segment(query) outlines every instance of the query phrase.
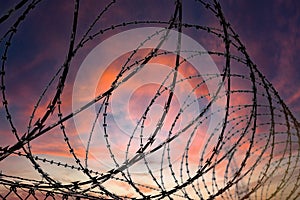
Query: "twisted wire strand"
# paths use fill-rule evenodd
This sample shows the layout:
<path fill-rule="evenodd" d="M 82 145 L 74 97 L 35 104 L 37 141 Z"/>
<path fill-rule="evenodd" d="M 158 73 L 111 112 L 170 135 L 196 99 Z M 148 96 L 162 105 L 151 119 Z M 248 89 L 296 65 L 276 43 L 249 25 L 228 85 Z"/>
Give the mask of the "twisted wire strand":
<path fill-rule="evenodd" d="M 32 164 L 33 170 L 40 174 L 41 180 L 9 175 L 0 172 L 0 198 L 39 199 L 73 198 L 92 199 L 209 199 L 219 198 L 226 199 L 276 199 L 280 198 L 299 199 L 300 171 L 299 167 L 300 145 L 299 123 L 272 85 L 258 69 L 248 54 L 238 35 L 224 16 L 220 3 L 216 1 L 195 0 L 213 15 L 219 23 L 219 27 L 213 27 L 187 23 L 182 20 L 182 8 L 185 4 L 179 0 L 175 1 L 173 15 L 169 21 L 151 20 L 126 21 L 96 30 L 104 15 L 109 15 L 111 10 L 118 2 L 114 0 L 107 3 L 94 19 L 77 44 L 76 42 L 80 4 L 78 0 L 74 0 L 73 22 L 66 59 L 51 78 L 39 97 L 30 116 L 26 134 L 20 136 L 15 125 L 6 92 L 6 68 L 10 47 L 20 24 L 27 19 L 27 14 L 37 9 L 41 0 L 33 0 L 29 5 L 27 0 L 22 0 L 0 17 L 0 24 L 5 23 L 22 8 L 28 5 L 8 31 L 1 37 L 0 42 L 3 46 L 1 62 L 1 87 L 3 107 L 13 136 L 17 139 L 16 144 L 0 147 L 0 161 L 5 162 L 8 158 L 15 156 L 29 160 Z M 70 72 L 71 63 L 82 49 L 95 40 L 112 31 L 126 27 L 137 27 L 141 25 L 158 25 L 165 28 L 145 38 L 135 50 L 131 52 L 108 89 L 77 110 L 66 115 L 63 114 L 63 94 L 67 77 Z M 171 70 L 154 93 L 153 97 L 148 103 L 129 136 L 125 152 L 125 158 L 121 163 L 114 149 L 112 129 L 110 129 L 110 108 L 113 94 L 117 92 L 119 86 L 124 85 L 154 59 L 158 59 L 164 56 L 173 56 L 175 62 Z M 159 50 L 171 30 L 176 30 L 180 33 L 191 29 L 206 33 L 223 44 L 223 51 L 210 50 L 206 52 L 181 49 L 181 35 L 178 36 L 176 54 Z M 63 162 L 36 154 L 33 141 L 56 130 L 57 126 L 62 134 L 64 142 L 75 164 Z M 79 155 L 73 143 L 72 134 L 67 131 L 68 122 L 91 106 L 96 104 L 100 106 L 91 124 L 84 156 Z M 223 59 L 224 65 L 220 74 L 203 74 L 179 78 L 178 73 L 191 59 L 205 55 Z M 105 145 L 113 165 L 109 170 L 96 170 L 90 166 L 95 127 L 101 120 Z M 174 118 L 166 136 L 160 143 L 157 142 L 175 97 L 174 90 L 181 83 L 198 81 L 189 93 Z M 198 153 L 196 170 L 193 161 L 193 139 L 200 133 L 196 132 L 212 118 L 224 112 L 223 119 L 215 122 L 215 126 L 208 135 L 202 148 Z M 86 178 L 67 183 L 62 183 L 44 169 L 45 165 L 82 173 Z M 163 111 L 153 132 L 147 137 L 146 121 L 150 119 L 150 112 L 154 105 L 163 94 L 167 96 Z M 189 108 L 198 104 L 203 98 L 208 101 L 207 105 L 178 130 L 174 129 L 187 112 Z M 36 119 L 36 113 L 55 81 L 57 86 L 53 97 L 41 118 Z M 187 140 L 176 164 L 172 153 L 177 150 L 170 146 L 182 137 L 188 132 Z M 142 58 L 138 58 L 139 53 L 147 42 L 150 42 L 162 32 L 164 36 L 161 41 Z M 220 78 L 216 91 L 209 91 L 193 100 L 191 96 L 207 84 Z M 145 175 L 151 182 L 141 182 L 136 174 L 131 171 L 134 166 L 141 163 L 146 169 Z M 157 171 L 152 167 L 150 156 L 155 155 L 161 150 L 159 167 Z M 129 189 L 127 194 L 117 192 L 113 187 L 118 184 Z M 225 107 L 212 111 L 211 107 L 225 99 Z M 236 105 L 234 101 L 237 95 L 248 99 Z M 246 88 L 235 86 L 238 81 L 250 83 Z M 57 111 L 57 120 L 53 123 L 48 119 Z M 248 74 L 235 72 L 237 67 L 245 69 Z M 190 53 L 190 57 L 183 59 L 181 53 Z M 138 138 L 138 148 L 134 147 L 136 138 Z M 170 79 L 170 85 L 165 86 Z M 220 92 L 225 87 L 225 93 Z M 135 155 L 130 154 L 134 149 Z"/>

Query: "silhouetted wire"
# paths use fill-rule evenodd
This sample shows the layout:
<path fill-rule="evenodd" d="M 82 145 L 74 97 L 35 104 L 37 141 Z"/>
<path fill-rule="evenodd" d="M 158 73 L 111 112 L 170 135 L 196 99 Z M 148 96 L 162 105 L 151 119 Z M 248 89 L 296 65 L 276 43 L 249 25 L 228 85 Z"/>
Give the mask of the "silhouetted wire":
<path fill-rule="evenodd" d="M 16 144 L 0 147 L 0 161 L 4 162 L 11 156 L 28 159 L 32 164 L 34 170 L 40 174 L 41 180 L 0 173 L 0 198 L 39 199 L 66 199 L 70 198 L 97 199 L 214 199 L 218 197 L 225 199 L 297 199 L 300 195 L 300 170 L 299 166 L 300 150 L 299 123 L 293 115 L 272 85 L 263 75 L 252 61 L 239 37 L 225 18 L 219 2 L 215 0 L 211 1 L 195 0 L 214 16 L 219 23 L 219 28 L 186 23 L 182 19 L 182 8 L 185 2 L 176 0 L 172 17 L 169 21 L 149 20 L 125 21 L 94 32 L 97 24 L 101 24 L 102 16 L 110 14 L 110 9 L 118 2 L 114 0 L 107 3 L 94 19 L 77 44 L 76 42 L 80 5 L 79 0 L 74 1 L 73 19 L 66 59 L 53 76 L 39 97 L 30 116 L 26 134 L 20 136 L 14 123 L 14 117 L 9 104 L 6 91 L 6 68 L 10 47 L 21 23 L 27 18 L 28 13 L 34 12 L 41 0 L 34 0 L 30 3 L 26 0 L 22 0 L 0 17 L 0 24 L 5 23 L 14 15 L 19 15 L 11 27 L 1 36 L 0 43 L 3 47 L 1 62 L 1 90 L 3 107 L 13 136 L 17 139 Z M 74 112 L 64 115 L 62 110 L 64 106 L 62 96 L 72 60 L 76 57 L 79 50 L 96 38 L 100 38 L 104 33 L 123 27 L 137 27 L 141 25 L 158 25 L 164 27 L 161 31 L 145 37 L 144 41 L 131 53 L 108 89 Z M 162 56 L 173 56 L 175 61 L 169 74 L 164 78 L 145 108 L 128 139 L 124 161 L 120 163 L 112 147 L 109 113 L 113 93 L 141 70 L 153 59 L 158 59 Z M 181 49 L 181 33 L 177 39 L 177 48 L 175 53 L 159 50 L 172 29 L 180 33 L 188 29 L 205 32 L 221 41 L 224 46 L 223 52 L 212 50 L 206 52 Z M 52 131 L 56 127 L 60 127 L 64 142 L 75 163 L 62 162 L 39 155 L 35 155 L 30 142 Z M 100 105 L 90 128 L 83 161 L 76 151 L 66 127 L 67 122 L 75 116 L 83 113 L 86 109 L 95 104 Z M 220 74 L 202 74 L 181 78 L 177 77 L 180 69 L 194 57 L 200 57 L 205 55 L 222 58 L 224 66 Z M 109 170 L 103 171 L 90 168 L 89 163 L 95 127 L 102 119 L 103 138 L 107 150 L 114 164 Z M 174 118 L 166 138 L 161 143 L 157 142 L 175 95 L 174 90 L 176 86 L 189 81 L 197 81 Z M 209 132 L 202 149 L 198 153 L 198 162 L 196 171 L 194 165 L 190 160 L 193 138 L 198 134 L 198 130 L 212 118 L 222 113 L 225 115 L 214 123 L 215 127 Z M 62 183 L 42 168 L 46 165 L 81 172 L 88 179 L 81 179 L 68 183 Z M 163 94 L 167 96 L 163 111 L 153 132 L 147 137 L 146 133 L 146 122 L 154 105 Z M 174 129 L 189 108 L 197 104 L 200 99 L 207 99 L 208 103 L 200 109 L 196 117 L 192 118 L 178 130 Z M 174 164 L 172 152 L 177 150 L 170 145 L 185 134 L 189 133 L 183 152 L 179 152 L 179 162 Z M 36 119 L 36 113 L 47 93 L 57 80 L 56 91 L 41 117 Z M 162 34 L 162 38 L 155 48 L 148 51 L 147 55 L 142 58 L 135 58 L 146 43 Z M 146 169 L 144 176 L 151 179 L 153 183 L 141 182 L 131 170 L 136 163 L 141 163 Z M 191 96 L 202 87 L 216 79 L 221 80 L 214 91 L 209 91 L 193 100 Z M 149 157 L 162 150 L 158 171 L 153 169 Z M 117 182 L 132 190 L 127 194 L 120 194 L 113 188 Z M 236 80 L 249 83 L 248 88 L 234 86 Z M 45 124 L 55 112 L 58 120 L 50 125 Z M 225 107 L 212 110 L 212 106 L 219 103 L 225 99 Z M 135 138 L 139 138 L 139 146 L 131 156 Z M 234 104 L 236 95 L 247 100 L 240 100 L 238 105 Z M 243 68 L 247 73 L 236 73 L 236 67 Z M 181 59 L 182 52 L 190 53 L 189 58 Z M 165 85 L 171 79 L 171 85 Z M 225 93 L 220 92 L 225 88 Z"/>

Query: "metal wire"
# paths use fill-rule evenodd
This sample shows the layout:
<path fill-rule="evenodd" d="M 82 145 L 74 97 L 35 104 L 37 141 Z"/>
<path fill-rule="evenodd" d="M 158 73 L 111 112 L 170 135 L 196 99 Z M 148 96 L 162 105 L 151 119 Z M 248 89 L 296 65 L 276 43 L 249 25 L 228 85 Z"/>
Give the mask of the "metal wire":
<path fill-rule="evenodd" d="M 7 71 L 10 49 L 14 42 L 14 37 L 29 14 L 36 11 L 42 0 L 26 1 L 22 0 L 0 17 L 0 24 L 4 24 L 18 14 L 12 25 L 1 37 L 1 97 L 8 125 L 17 142 L 0 147 L 0 160 L 3 164 L 12 156 L 27 160 L 31 163 L 32 169 L 41 178 L 27 178 L 0 172 L 0 199 L 185 199 L 298 199 L 300 195 L 300 171 L 299 167 L 300 143 L 299 123 L 272 85 L 258 69 L 248 54 L 244 45 L 225 17 L 219 2 L 198 0 L 194 2 L 213 15 L 219 26 L 215 27 L 185 22 L 182 17 L 182 12 L 185 2 L 176 0 L 170 20 L 142 20 L 126 21 L 103 28 L 96 27 L 102 22 L 104 16 L 110 16 L 111 9 L 119 3 L 113 0 L 107 3 L 80 37 L 78 33 L 80 8 L 80 0 L 75 0 L 70 36 L 65 60 L 52 77 L 37 100 L 29 119 L 26 134 L 20 134 L 16 127 L 12 104 L 8 99 L 6 83 L 8 78 Z M 129 53 L 109 88 L 76 111 L 65 114 L 64 109 L 67 104 L 62 96 L 66 90 L 66 83 L 72 61 L 76 59 L 80 50 L 114 30 L 125 28 L 154 25 L 163 27 L 165 36 L 155 48 L 145 52 L 143 45 L 162 33 L 158 32 L 148 37 L 133 51 Z M 153 60 L 163 58 L 173 58 L 173 69 L 162 81 L 161 85 L 153 92 L 153 96 L 144 109 L 128 138 L 125 150 L 125 158 L 122 163 L 117 159 L 118 153 L 112 148 L 114 137 L 111 127 L 110 108 L 113 96 L 118 89 Z M 160 49 L 172 29 L 180 33 L 190 30 L 200 34 L 204 33 L 221 44 L 222 50 L 192 51 L 182 49 L 179 36 L 175 54 Z M 88 133 L 87 145 L 82 156 L 72 139 L 72 132 L 68 130 L 69 124 L 75 116 L 82 115 L 91 105 L 100 105 Z M 34 141 L 52 132 L 61 132 L 66 151 L 71 154 L 70 160 L 61 162 L 56 158 L 35 154 Z M 112 163 L 109 170 L 90 169 L 89 163 L 92 159 L 92 145 L 95 134 L 95 127 L 101 121 L 105 146 Z M 179 73 L 190 60 L 207 54 L 223 64 L 217 67 L 223 72 L 217 74 L 204 73 L 180 78 Z M 167 135 L 162 141 L 159 138 L 175 98 L 174 90 L 179 85 L 188 82 L 196 82 L 170 124 Z M 148 136 L 146 122 L 151 118 L 149 113 L 161 97 L 165 98 L 163 109 L 155 128 Z M 70 182 L 62 182 L 48 171 L 49 167 L 59 171 L 79 172 L 85 178 Z M 198 147 L 192 141 L 199 133 L 199 129 L 205 127 L 214 116 L 219 115 L 223 113 L 222 120 L 214 122 L 215 127 L 206 130 L 208 137 L 203 139 L 203 148 Z M 194 118 L 186 118 L 187 122 L 178 131 L 176 128 L 189 109 L 203 99 L 208 101 Z M 195 101 L 191 97 L 194 93 L 217 79 L 221 81 L 214 92 L 204 90 Z M 136 164 L 143 165 L 146 171 L 142 176 L 147 177 L 144 182 L 137 174 L 131 172 Z M 41 105 L 54 84 L 57 84 L 48 106 L 44 109 Z M 185 149 L 179 153 L 172 144 L 184 137 L 188 139 L 182 145 Z M 159 153 L 159 169 L 153 169 L 150 157 Z M 219 104 L 221 100 L 225 101 L 224 107 L 212 111 L 213 105 Z M 128 193 L 118 193 L 117 185 L 126 189 Z M 42 115 L 37 119 L 37 109 L 42 109 Z M 183 59 L 181 53 L 189 53 L 190 57 Z M 178 153 L 176 164 L 172 152 Z M 138 148 L 133 144 L 138 137 Z M 58 116 L 53 121 L 54 113 Z M 197 148 L 196 157 L 193 150 Z M 225 93 L 220 91 L 225 87 Z"/>

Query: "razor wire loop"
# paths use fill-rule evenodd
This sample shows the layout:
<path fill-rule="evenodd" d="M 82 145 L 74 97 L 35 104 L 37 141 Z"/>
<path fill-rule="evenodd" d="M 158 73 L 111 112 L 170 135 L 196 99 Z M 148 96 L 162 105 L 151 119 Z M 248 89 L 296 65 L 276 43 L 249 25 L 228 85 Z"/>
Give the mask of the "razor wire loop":
<path fill-rule="evenodd" d="M 211 2 L 195 0 L 218 19 L 220 28 L 191 24 L 182 21 L 182 4 L 180 0 L 175 1 L 174 13 L 169 21 L 151 20 L 145 20 L 125 21 L 91 33 L 101 21 L 103 15 L 109 15 L 111 8 L 118 3 L 114 0 L 106 4 L 92 22 L 77 44 L 74 43 L 78 25 L 79 1 L 74 1 L 73 23 L 69 43 L 69 47 L 64 64 L 60 66 L 43 91 L 37 101 L 30 117 L 26 133 L 20 136 L 15 125 L 13 113 L 9 109 L 9 103 L 6 92 L 6 68 L 10 47 L 21 23 L 26 19 L 29 13 L 37 9 L 41 0 L 22 0 L 0 17 L 0 24 L 5 24 L 14 14 L 20 14 L 11 27 L 1 36 L 0 43 L 3 52 L 1 58 L 1 82 L 0 86 L 2 103 L 12 135 L 17 139 L 17 144 L 0 147 L 0 159 L 3 163 L 8 157 L 13 155 L 29 160 L 42 179 L 38 180 L 8 175 L 1 172 L 0 177 L 0 198 L 5 199 L 11 197 L 22 199 L 35 198 L 54 199 L 59 198 L 66 199 L 71 198 L 82 199 L 160 199 L 164 198 L 173 199 L 193 199 L 191 191 L 200 199 L 212 199 L 219 197 L 226 199 L 274 199 L 278 198 L 297 199 L 300 195 L 300 171 L 299 167 L 300 149 L 300 142 L 299 123 L 272 85 L 258 69 L 251 59 L 238 35 L 224 16 L 220 3 L 215 0 Z M 107 32 L 123 27 L 138 26 L 143 24 L 150 25 L 159 25 L 165 27 L 166 37 L 172 28 L 180 33 L 187 28 L 205 32 L 221 40 L 224 45 L 224 52 L 213 51 L 201 52 L 194 52 L 190 57 L 180 61 L 180 54 L 189 50 L 180 49 L 180 36 L 178 37 L 176 61 L 174 68 L 165 78 L 138 121 L 130 137 L 125 154 L 126 158 L 124 163 L 119 163 L 111 149 L 110 136 L 108 125 L 108 109 L 111 99 L 111 95 L 115 92 L 119 85 L 123 84 L 145 66 L 151 59 L 166 55 L 172 55 L 172 53 L 159 50 L 160 44 L 142 59 L 134 60 L 134 57 L 147 41 L 159 34 L 154 34 L 145 39 L 137 49 L 133 51 L 108 90 L 74 112 L 67 115 L 62 114 L 63 103 L 61 96 L 64 90 L 66 80 L 72 60 L 77 56 L 77 52 L 86 45 Z M 219 95 L 219 89 L 213 94 L 209 93 L 201 95 L 199 99 L 210 99 L 208 104 L 197 117 L 192 119 L 186 128 L 177 132 L 173 130 L 176 124 L 187 108 L 198 102 L 190 100 L 188 96 L 173 121 L 166 140 L 154 147 L 152 146 L 163 123 L 165 116 L 168 112 L 173 98 L 174 87 L 185 81 L 197 80 L 197 78 L 203 79 L 190 91 L 190 95 L 208 82 L 220 77 L 222 81 L 217 88 L 226 87 L 226 94 Z M 32 150 L 31 141 L 47 133 L 59 125 L 65 143 L 76 164 L 58 161 L 37 155 Z M 85 151 L 84 164 L 78 155 L 66 128 L 65 122 L 80 114 L 87 108 L 96 103 L 100 105 L 89 133 L 88 145 Z M 226 98 L 225 115 L 223 121 L 218 121 L 199 154 L 198 170 L 194 173 L 189 158 L 191 144 L 198 128 L 209 120 L 209 118 L 220 113 L 220 109 L 213 112 L 209 112 L 211 106 L 219 100 Z M 115 166 L 107 172 L 89 169 L 88 163 L 90 146 L 95 125 L 102 115 L 103 119 L 104 141 Z M 177 79 L 178 68 L 195 56 L 201 56 L 205 54 L 219 57 L 224 59 L 225 66 L 220 74 L 204 74 Z M 149 112 L 159 96 L 168 93 L 168 100 L 163 114 L 155 132 L 149 136 L 147 142 L 143 143 L 145 123 L 149 116 Z M 70 183 L 61 183 L 44 171 L 41 163 L 60 168 L 64 168 L 81 172 L 89 179 L 85 181 L 81 180 Z M 193 125 L 192 129 L 180 159 L 178 172 L 171 160 L 171 149 L 170 144 L 178 138 Z M 139 161 L 143 162 L 154 185 L 149 185 L 135 180 L 130 170 L 133 165 Z M 56 93 L 45 110 L 43 116 L 34 122 L 37 110 L 46 94 L 57 80 Z M 115 193 L 104 183 L 112 180 L 130 186 L 135 192 L 135 196 L 131 196 Z M 147 157 L 161 149 L 163 150 L 158 177 L 152 169 Z M 252 84 L 246 89 L 232 89 L 232 83 L 236 78 Z M 235 95 L 251 95 L 251 102 L 240 102 L 240 105 L 235 105 L 231 102 Z M 129 152 L 135 135 L 140 139 L 139 148 L 133 157 L 129 159 Z M 249 74 L 237 74 L 233 69 L 237 63 L 249 71 Z M 164 174 L 168 169 L 170 173 L 170 179 L 174 184 L 171 188 L 165 183 L 166 178 Z M 57 121 L 49 125 L 45 124 L 53 113 L 57 114 Z M 238 162 L 236 158 L 244 145 L 249 146 Z M 281 179 L 273 186 L 277 171 L 282 171 Z M 226 165 L 223 171 L 223 181 L 218 174 L 222 163 Z M 165 82 L 173 76 L 172 85 L 164 86 Z M 214 136 L 218 138 L 217 142 L 211 146 Z M 167 157 L 167 167 L 164 168 L 165 157 Z M 150 190 L 152 193 L 144 193 L 143 189 Z M 234 116 L 242 112 L 247 114 Z M 257 175 L 257 169 L 261 170 Z"/>

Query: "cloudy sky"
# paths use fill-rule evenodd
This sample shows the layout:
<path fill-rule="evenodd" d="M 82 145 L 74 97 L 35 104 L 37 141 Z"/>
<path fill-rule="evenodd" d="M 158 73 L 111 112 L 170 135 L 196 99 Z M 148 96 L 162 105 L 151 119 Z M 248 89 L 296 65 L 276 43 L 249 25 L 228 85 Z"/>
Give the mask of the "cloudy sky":
<path fill-rule="evenodd" d="M 3 80 L 6 90 L 5 98 L 8 102 L 8 108 L 18 133 L 21 137 L 26 131 L 35 105 L 43 91 L 64 61 L 67 56 L 69 46 L 74 6 L 72 1 L 66 1 L 62 2 L 58 0 L 48 1 L 44 0 L 37 4 L 35 8 L 21 22 L 11 40 L 11 44 L 7 53 L 8 60 L 5 64 L 5 76 Z M 220 2 L 225 16 L 244 44 L 253 62 L 257 65 L 259 69 L 273 85 L 281 97 L 297 119 L 300 120 L 300 58 L 298 54 L 300 50 L 300 2 L 295 0 L 287 1 L 281 0 L 245 1 L 232 0 Z M 99 44 L 114 35 L 130 29 L 151 26 L 165 27 L 165 24 L 131 24 L 117 28 L 110 28 L 114 25 L 129 22 L 151 20 L 169 21 L 174 12 L 175 5 L 173 0 L 155 0 L 151 1 L 129 0 L 124 0 L 111 5 L 92 30 L 92 34 L 110 27 L 109 31 L 99 34 L 89 41 L 77 52 L 72 61 L 62 97 L 62 113 L 67 114 L 72 112 L 74 101 L 73 87 L 79 70 L 88 54 Z M 59 128 L 35 140 L 32 144 L 32 150 L 39 155 L 46 155 L 49 160 L 58 159 L 70 163 L 74 163 L 70 156 L 62 134 L 55 134 Z M 215 27 L 220 27 L 214 15 L 206 9 L 198 2 L 190 0 L 183 0 L 183 23 Z M 110 1 L 89 0 L 91 1 L 80 1 L 77 34 L 75 44 L 78 43 L 99 13 L 105 6 L 110 5 Z M 84 161 L 87 146 L 81 144 L 82 140 L 87 141 L 89 135 L 81 128 L 86 126 L 89 116 L 88 110 L 84 118 L 80 118 L 82 125 L 75 125 L 73 119 L 65 123 L 67 130 L 80 158 Z M 0 169 L 3 173 L 36 177 L 38 175 L 31 173 L 32 165 L 16 156 L 0 162 Z M 0 110 L 0 146 L 4 147 L 15 143 L 16 139 L 11 132 L 11 127 L 6 118 L 5 108 L 1 105 Z M 5 43 L 9 38 L 4 36 L 13 24 L 17 21 L 29 3 L 12 13 L 0 25 L 1 44 L 0 49 L 1 56 L 6 54 Z M 210 39 L 207 35 L 185 28 L 182 32 L 197 41 L 207 50 L 219 49 L 223 47 L 218 43 L 216 38 Z M 57 85 L 57 78 L 44 96 L 34 116 L 34 121 L 41 117 L 51 100 Z M 143 89 L 133 84 L 134 91 L 131 100 L 144 103 L 143 98 L 149 100 L 147 96 L 155 85 L 145 85 Z M 120 110 L 116 117 L 124 117 L 136 121 L 141 114 L 143 106 L 129 103 L 129 117 Z M 108 67 L 100 81 L 102 85 L 112 82 L 118 71 Z M 5 16 L 18 1 L 2 1 L 0 3 L 0 16 Z M 122 146 L 122 138 L 114 141 L 115 145 L 125 150 L 126 145 Z M 50 170 L 54 178 L 62 175 L 56 171 L 51 171 L 50 166 L 45 166 L 46 171 Z M 167 56 L 156 62 L 166 65 L 170 64 Z M 49 117 L 47 125 L 56 122 L 58 115 Z M 125 60 L 126 56 L 115 61 L 114 65 L 121 63 Z M 86 88 L 80 88 L 79 94 L 85 94 Z M 15 162 L 24 165 L 23 169 L 16 167 Z M 110 46 L 109 51 L 116 51 L 117 46 Z M 105 155 L 100 154 L 95 156 L 103 157 L 109 159 L 109 154 Z M 171 112 L 176 112 L 176 99 Z M 183 70 L 182 75 L 192 75 L 188 72 Z M 83 133 L 81 137 L 76 134 L 76 130 Z M 154 112 L 152 119 L 153 122 L 157 117 Z M 92 100 L 85 96 L 84 102 Z M 101 140 L 100 145 L 106 145 L 105 141 Z M 91 152 L 100 150 L 91 148 Z M 83 175 L 78 173 L 75 179 Z M 127 123 L 119 126 L 129 126 Z M 111 162 L 106 168 L 115 163 Z M 69 181 L 67 175 L 64 180 Z M 164 105 L 163 100 L 160 105 Z M 100 144 L 95 142 L 95 146 Z"/>

